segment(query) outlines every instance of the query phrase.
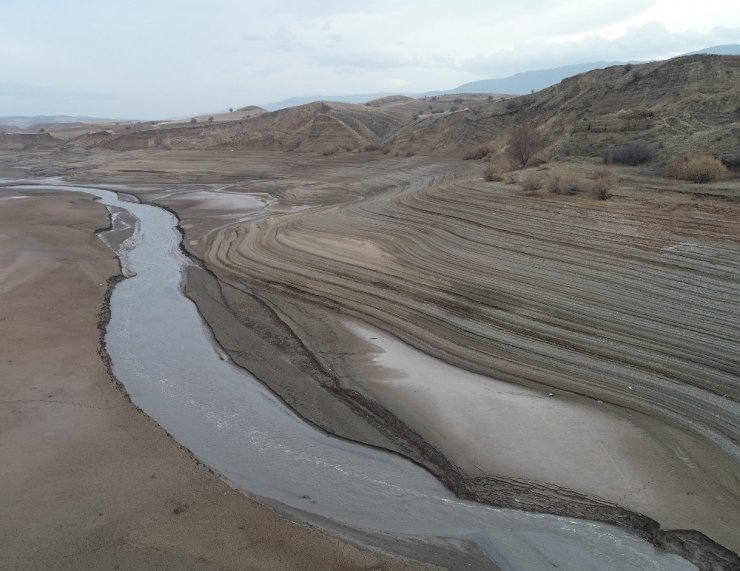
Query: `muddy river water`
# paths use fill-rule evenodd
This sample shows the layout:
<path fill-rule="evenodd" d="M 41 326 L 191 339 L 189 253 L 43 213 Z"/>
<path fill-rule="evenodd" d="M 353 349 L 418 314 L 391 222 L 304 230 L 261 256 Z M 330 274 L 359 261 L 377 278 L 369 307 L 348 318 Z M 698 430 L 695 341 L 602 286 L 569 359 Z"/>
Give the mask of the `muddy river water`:
<path fill-rule="evenodd" d="M 255 378 L 233 364 L 214 341 L 193 303 L 182 294 L 183 271 L 191 262 L 180 252 L 181 237 L 175 216 L 162 208 L 120 200 L 114 192 L 90 188 L 56 187 L 60 190 L 77 190 L 97 196 L 116 213 L 123 208 L 137 219 L 134 236 L 123 243 L 118 251 L 128 278 L 116 285 L 111 300 L 112 315 L 105 337 L 115 376 L 124 384 L 133 401 L 210 467 L 247 492 L 360 529 L 415 536 L 446 537 L 474 541 L 500 569 L 532 571 L 557 568 L 579 570 L 688 570 L 697 568 L 678 556 L 661 552 L 637 536 L 613 526 L 576 519 L 496 508 L 458 499 L 425 470 L 399 456 L 331 437 L 299 418 Z M 123 224 L 120 215 L 113 222 Z"/>

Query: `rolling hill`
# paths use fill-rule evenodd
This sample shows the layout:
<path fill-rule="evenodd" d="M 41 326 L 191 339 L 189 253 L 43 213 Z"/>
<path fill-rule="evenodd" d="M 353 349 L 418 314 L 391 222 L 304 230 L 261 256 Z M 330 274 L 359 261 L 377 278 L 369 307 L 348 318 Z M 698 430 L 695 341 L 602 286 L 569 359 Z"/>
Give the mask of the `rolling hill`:
<path fill-rule="evenodd" d="M 641 138 L 655 143 L 659 156 L 687 150 L 700 150 L 724 156 L 737 153 L 740 136 L 740 56 L 693 55 L 654 63 L 618 65 L 573 76 L 537 93 L 512 98 L 456 94 L 430 97 L 422 100 L 399 96 L 381 98 L 359 105 L 322 101 L 238 120 L 184 125 L 148 124 L 125 130 L 103 130 L 71 139 L 67 144 L 72 147 L 98 147 L 121 150 L 154 148 L 173 149 L 214 149 L 275 150 L 325 153 L 385 149 L 399 154 L 422 153 L 460 158 L 477 145 L 487 144 L 495 153 L 503 150 L 507 136 L 515 125 L 527 122 L 542 130 L 552 156 L 571 154 L 599 155 L 603 147 Z"/>
<path fill-rule="evenodd" d="M 558 84 L 533 94 L 496 102 L 481 108 L 407 124 L 394 138 L 395 148 L 414 148 L 421 152 L 460 156 L 476 145 L 487 144 L 495 151 L 503 150 L 507 136 L 515 125 L 527 122 L 541 129 L 554 155 L 570 153 L 588 155 L 599 154 L 605 146 L 638 139 L 653 140 L 660 155 L 697 150 L 723 155 L 738 152 L 740 137 L 740 56 L 695 55 L 639 65 L 620 65 L 589 72 L 565 79 Z"/>

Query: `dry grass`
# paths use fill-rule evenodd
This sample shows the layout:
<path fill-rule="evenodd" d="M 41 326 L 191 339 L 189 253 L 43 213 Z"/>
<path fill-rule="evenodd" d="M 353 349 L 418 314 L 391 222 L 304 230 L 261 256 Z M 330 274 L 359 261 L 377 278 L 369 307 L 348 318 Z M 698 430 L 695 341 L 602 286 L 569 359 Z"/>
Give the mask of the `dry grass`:
<path fill-rule="evenodd" d="M 524 174 L 520 179 L 519 183 L 525 191 L 536 191 L 541 189 L 544 187 L 546 179 L 541 173 L 537 172 L 532 172 Z"/>
<path fill-rule="evenodd" d="M 605 167 L 600 167 L 595 170 L 592 176 L 593 180 L 591 190 L 595 197 L 601 200 L 606 200 L 611 197 L 611 191 L 618 183 L 618 178 L 613 170 Z"/>
<path fill-rule="evenodd" d="M 700 154 L 694 155 L 684 155 L 673 157 L 667 164 L 664 170 L 664 176 L 668 178 L 693 182 L 699 184 L 712 182 L 724 177 L 727 171 L 726 167 L 716 158 L 710 155 Z"/>
<path fill-rule="evenodd" d="M 499 182 L 504 180 L 504 172 L 496 165 L 492 161 L 486 164 L 483 170 L 483 180 L 490 182 Z"/>
<path fill-rule="evenodd" d="M 611 191 L 618 183 L 618 178 L 611 168 L 600 167 L 595 169 L 571 171 L 564 168 L 555 168 L 543 172 L 543 170 L 527 173 L 520 177 L 518 183 L 529 195 L 539 195 L 539 190 L 544 189 L 553 194 L 573 195 L 588 194 L 600 200 L 606 200 L 611 197 Z"/>
<path fill-rule="evenodd" d="M 470 150 L 463 155 L 463 160 L 480 160 L 485 158 L 491 155 L 494 150 L 490 145 L 484 144 L 476 147 Z"/>

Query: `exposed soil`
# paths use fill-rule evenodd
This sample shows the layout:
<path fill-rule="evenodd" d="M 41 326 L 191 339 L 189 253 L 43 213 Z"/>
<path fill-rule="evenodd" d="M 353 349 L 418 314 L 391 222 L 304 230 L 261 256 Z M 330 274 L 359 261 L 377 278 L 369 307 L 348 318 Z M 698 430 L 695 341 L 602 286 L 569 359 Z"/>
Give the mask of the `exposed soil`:
<path fill-rule="evenodd" d="M 738 394 L 740 235 L 736 182 L 700 187 L 668 183 L 627 170 L 614 199 L 604 202 L 581 196 L 528 195 L 515 185 L 482 183 L 475 164 L 426 158 L 390 159 L 365 155 L 317 156 L 276 153 L 133 152 L 26 156 L 23 161 L 37 174 L 63 175 L 96 184 L 135 183 L 135 193 L 177 211 L 185 236 L 185 248 L 204 261 L 207 271 L 191 269 L 186 290 L 232 358 L 274 389 L 290 406 L 321 427 L 346 437 L 398 451 L 426 466 L 459 495 L 495 504 L 612 521 L 692 558 L 704 569 L 731 569 L 737 564 L 740 494 L 738 479 Z M 455 415 L 446 417 L 405 389 L 406 413 L 382 383 L 399 375 L 372 362 L 378 348 L 346 328 L 347 317 L 365 322 L 433 357 L 473 373 L 573 403 L 606 424 L 619 421 L 634 437 L 584 430 L 571 439 L 563 422 L 561 469 L 545 470 L 541 455 L 526 453 L 509 461 L 496 455 L 489 439 L 469 438 L 463 451 L 454 436 Z M 270 194 L 269 206 L 258 214 L 223 207 L 223 191 Z M 498 426 L 497 445 L 520 437 L 530 418 Z M 466 399 L 438 392 L 466 415 Z M 211 209 L 206 195 L 194 191 L 218 192 Z M 697 531 L 663 532 L 659 527 Z M 616 466 L 605 468 L 601 454 Z"/>
<path fill-rule="evenodd" d="M 291 519 L 235 490 L 195 460 L 150 419 L 136 409 L 110 379 L 105 363 L 99 354 L 100 323 L 105 323 L 104 299 L 119 270 L 116 257 L 93 233 L 108 224 L 106 209 L 83 195 L 55 194 L 10 199 L 7 189 L 0 191 L 0 329 L 4 349 L 0 367 L 0 490 L 0 567 L 4 569 L 344 569 L 441 569 L 420 559 L 451 568 L 485 565 L 475 554 L 466 554 L 459 545 L 422 545 L 409 540 L 367 536 L 323 522 L 333 535 L 302 522 L 303 514 L 291 513 Z M 390 548 L 407 556 L 388 554 Z"/>

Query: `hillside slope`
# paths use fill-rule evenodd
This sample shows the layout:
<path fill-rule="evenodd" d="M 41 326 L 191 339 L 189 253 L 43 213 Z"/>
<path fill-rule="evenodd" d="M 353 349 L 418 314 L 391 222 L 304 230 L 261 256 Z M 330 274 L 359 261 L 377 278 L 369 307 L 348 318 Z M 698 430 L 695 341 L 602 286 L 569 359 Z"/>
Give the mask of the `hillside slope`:
<path fill-rule="evenodd" d="M 636 139 L 656 141 L 659 153 L 666 155 L 677 151 L 700 150 L 722 155 L 737 152 L 740 131 L 740 57 L 699 55 L 659 62 L 636 65 L 619 65 L 574 76 L 538 93 L 493 103 L 482 108 L 417 122 L 404 128 L 394 140 L 398 148 L 411 146 L 427 152 L 458 156 L 475 145 L 487 143 L 502 151 L 507 136 L 515 125 L 530 122 L 542 129 L 551 151 L 557 154 L 567 145 L 576 154 L 598 154 L 604 146 Z"/>
<path fill-rule="evenodd" d="M 344 149 L 361 149 L 369 145 L 377 145 L 405 123 L 410 113 L 360 105 L 321 102 L 268 113 L 242 120 L 175 126 L 157 126 L 147 129 L 119 133 L 104 131 L 88 134 L 70 141 L 69 146 L 86 148 L 97 147 L 119 150 L 152 149 L 212 149 L 219 148 L 261 150 L 295 150 L 330 153 Z"/>

